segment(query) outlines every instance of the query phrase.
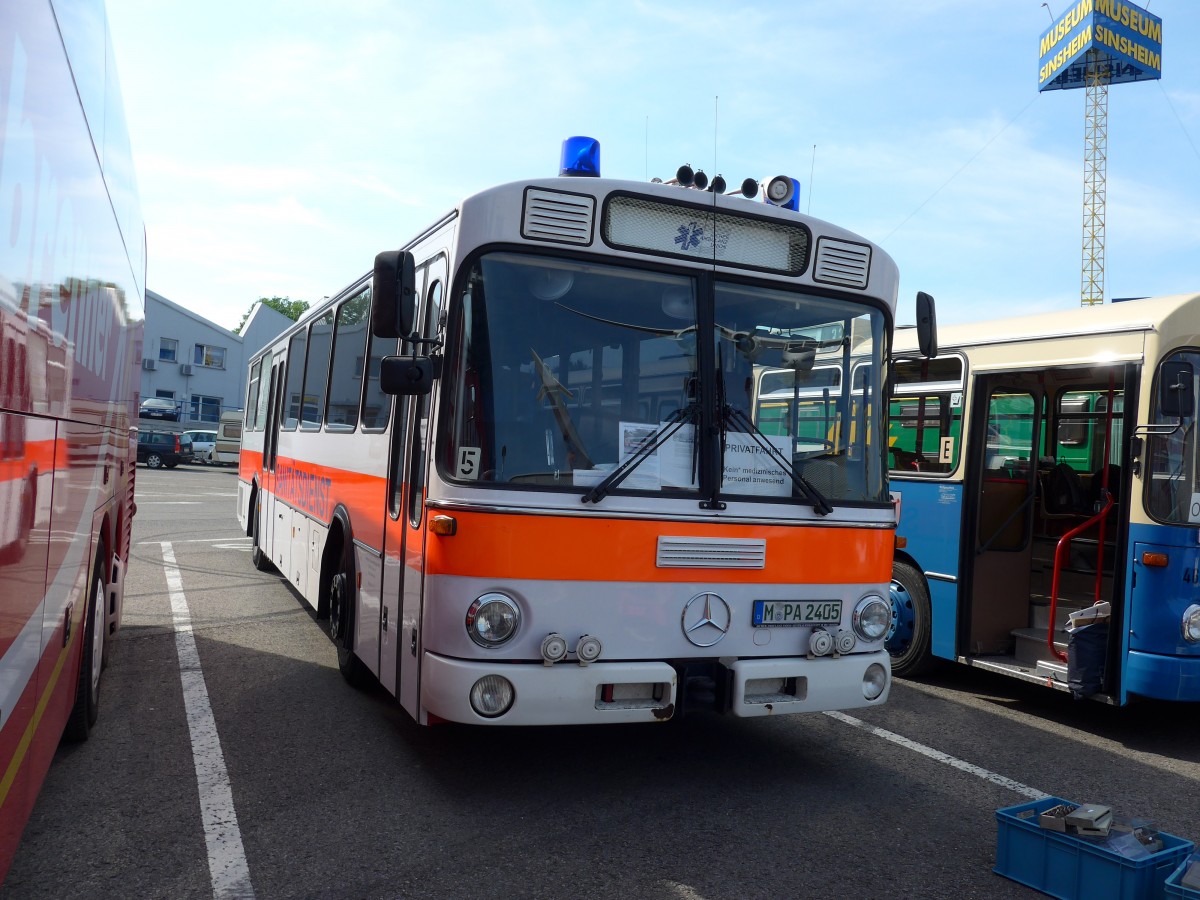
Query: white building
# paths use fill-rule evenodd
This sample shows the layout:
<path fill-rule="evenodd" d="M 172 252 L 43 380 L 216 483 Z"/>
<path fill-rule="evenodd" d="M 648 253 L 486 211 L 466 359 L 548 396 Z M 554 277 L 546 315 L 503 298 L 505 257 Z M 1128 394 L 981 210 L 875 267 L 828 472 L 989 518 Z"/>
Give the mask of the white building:
<path fill-rule="evenodd" d="M 180 421 L 185 424 L 218 422 L 222 411 L 244 408 L 248 359 L 292 324 L 292 320 L 263 303 L 256 305 L 239 336 L 147 289 L 140 398 L 158 397 L 172 400 L 180 412 Z"/>

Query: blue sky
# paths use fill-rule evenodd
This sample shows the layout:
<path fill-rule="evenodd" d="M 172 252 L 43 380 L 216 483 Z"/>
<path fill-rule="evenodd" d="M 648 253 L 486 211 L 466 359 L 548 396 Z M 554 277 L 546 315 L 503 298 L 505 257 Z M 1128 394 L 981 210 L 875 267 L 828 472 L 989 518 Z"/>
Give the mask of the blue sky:
<path fill-rule="evenodd" d="M 315 301 L 367 271 L 377 251 L 398 246 L 466 196 L 491 184 L 556 174 L 561 139 L 582 133 L 600 140 L 603 175 L 624 178 L 670 177 L 685 162 L 735 183 L 789 173 L 802 182 L 801 208 L 881 243 L 901 267 L 901 321 L 911 321 L 914 292 L 932 292 L 944 323 L 1079 306 L 1082 234 L 1084 90 L 1037 92 L 1038 40 L 1052 19 L 1039 0 L 906 0 L 666 3 L 580 0 L 430 3 L 329 0 L 107 0 L 146 221 L 149 288 L 231 329 L 260 295 Z M 1200 2 L 1154 0 L 1141 4 L 1163 20 L 1163 79 L 1112 87 L 1108 98 L 1106 298 L 1200 291 Z M 1069 0 L 1051 0 L 1054 15 L 1066 12 Z"/>

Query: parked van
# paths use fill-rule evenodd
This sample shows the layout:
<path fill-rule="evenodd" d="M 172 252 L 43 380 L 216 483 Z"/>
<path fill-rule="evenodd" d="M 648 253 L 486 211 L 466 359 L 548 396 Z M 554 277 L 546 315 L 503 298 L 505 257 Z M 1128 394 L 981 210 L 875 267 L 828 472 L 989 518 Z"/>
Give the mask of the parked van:
<path fill-rule="evenodd" d="M 237 465 L 239 460 L 242 431 L 243 412 L 238 410 L 222 412 L 218 427 L 215 445 L 208 459 L 209 463 Z"/>

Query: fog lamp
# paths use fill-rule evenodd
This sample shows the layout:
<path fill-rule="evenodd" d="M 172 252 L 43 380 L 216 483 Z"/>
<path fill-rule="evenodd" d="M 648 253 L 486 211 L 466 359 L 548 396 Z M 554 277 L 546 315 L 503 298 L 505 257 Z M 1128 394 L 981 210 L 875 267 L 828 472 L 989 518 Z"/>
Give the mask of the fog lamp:
<path fill-rule="evenodd" d="M 885 667 L 878 663 L 873 663 L 866 670 L 863 677 L 863 694 L 865 699 L 874 700 L 881 696 L 887 685 L 888 676 Z"/>
<path fill-rule="evenodd" d="M 504 677 L 497 675 L 486 675 L 478 680 L 473 686 L 470 693 L 470 703 L 476 713 L 486 718 L 494 718 L 502 715 L 510 709 L 515 698 L 515 691 L 512 684 Z"/>

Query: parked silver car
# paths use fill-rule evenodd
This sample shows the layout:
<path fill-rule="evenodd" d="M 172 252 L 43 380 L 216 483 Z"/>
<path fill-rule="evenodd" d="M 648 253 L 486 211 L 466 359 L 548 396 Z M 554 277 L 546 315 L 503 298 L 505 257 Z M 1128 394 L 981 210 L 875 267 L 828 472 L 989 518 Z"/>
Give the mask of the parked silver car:
<path fill-rule="evenodd" d="M 193 462 L 210 463 L 214 461 L 213 454 L 218 432 L 209 430 L 190 430 L 182 433 L 191 439 L 193 450 Z"/>

